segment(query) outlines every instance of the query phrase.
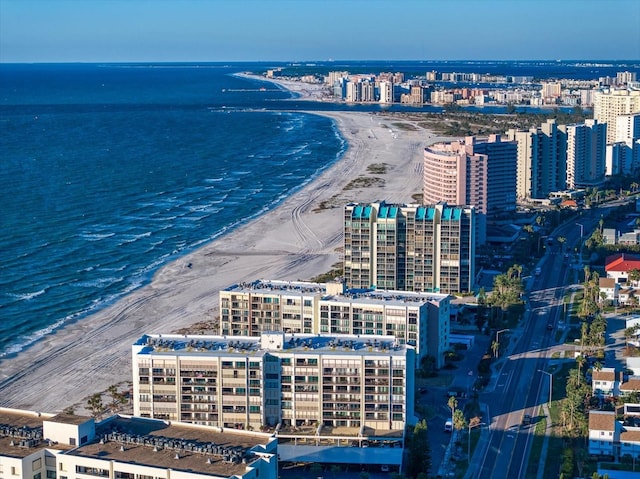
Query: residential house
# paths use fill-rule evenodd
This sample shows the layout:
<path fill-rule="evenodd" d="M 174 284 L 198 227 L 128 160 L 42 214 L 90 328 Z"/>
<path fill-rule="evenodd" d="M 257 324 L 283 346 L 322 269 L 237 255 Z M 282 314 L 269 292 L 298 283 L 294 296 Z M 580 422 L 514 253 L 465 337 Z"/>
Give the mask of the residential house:
<path fill-rule="evenodd" d="M 618 302 L 618 293 L 620 286 L 614 278 L 599 278 L 599 287 L 601 295 L 601 300 L 608 301 L 617 306 Z M 602 296 L 604 293 L 604 297 Z"/>
<path fill-rule="evenodd" d="M 589 411 L 589 454 L 603 456 L 616 456 L 619 449 L 620 433 L 622 428 L 616 418 L 615 412 L 611 411 Z"/>
<path fill-rule="evenodd" d="M 619 283 L 629 283 L 629 272 L 636 269 L 640 271 L 640 255 L 635 255 L 627 253 L 619 253 L 609 256 L 605 260 L 605 270 L 608 278 L 614 278 Z M 638 283 L 633 285 L 638 286 Z"/>
<path fill-rule="evenodd" d="M 604 367 L 599 370 L 594 370 L 592 374 L 592 390 L 594 395 L 599 397 L 608 396 L 616 396 L 618 392 L 618 382 L 615 368 Z"/>

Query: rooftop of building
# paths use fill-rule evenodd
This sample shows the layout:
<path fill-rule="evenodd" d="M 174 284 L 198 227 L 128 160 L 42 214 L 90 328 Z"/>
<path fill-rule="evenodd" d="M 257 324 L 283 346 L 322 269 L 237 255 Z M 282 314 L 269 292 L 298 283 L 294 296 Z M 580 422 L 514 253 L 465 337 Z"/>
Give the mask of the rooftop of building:
<path fill-rule="evenodd" d="M 616 416 L 613 411 L 589 411 L 589 430 L 611 431 L 615 431 L 615 426 Z"/>
<path fill-rule="evenodd" d="M 267 444 L 274 440 L 265 434 L 258 433 L 238 432 L 221 428 L 171 423 L 150 419 L 116 416 L 111 420 L 104 421 L 96 427 L 96 440 L 73 450 L 68 454 L 116 461 L 176 470 L 190 471 L 215 476 L 228 477 L 243 473 L 248 465 L 257 458 L 252 452 L 276 452 L 268 450 Z"/>
<path fill-rule="evenodd" d="M 307 353 L 320 354 L 337 352 L 359 354 L 378 354 L 383 355 L 396 354 L 404 356 L 406 350 L 412 346 L 399 344 L 394 336 L 376 335 L 319 335 L 272 332 L 263 332 L 262 337 L 156 334 L 143 335 L 134 345 L 142 347 L 138 354 L 159 354 L 166 353 L 171 355 L 180 354 L 219 356 L 227 357 L 231 354 L 237 354 L 241 356 L 259 357 L 273 350 L 283 353 Z M 277 347 L 277 337 L 282 337 L 282 349 Z M 276 344 L 271 348 L 269 344 Z"/>
<path fill-rule="evenodd" d="M 408 303 L 419 303 L 423 302 L 438 303 L 448 298 L 450 295 L 439 293 L 413 292 L 389 290 L 361 289 L 344 290 L 341 284 L 331 283 L 332 288 L 328 288 L 329 284 L 272 280 L 257 280 L 252 282 L 240 283 L 229 286 L 223 290 L 229 292 L 261 294 L 281 294 L 287 296 L 299 296 L 320 295 L 322 300 L 329 301 L 351 301 L 355 299 L 364 302 L 404 305 Z"/>
<path fill-rule="evenodd" d="M 27 456 L 39 449 L 45 448 L 63 450 L 69 450 L 71 446 L 50 443 L 43 435 L 43 420 L 51 420 L 52 415 L 42 414 L 29 411 L 12 410 L 8 409 L 0 408 L 0 456 L 4 456 L 22 458 Z"/>
<path fill-rule="evenodd" d="M 640 268 L 640 255 L 636 255 L 627 253 L 618 253 L 613 255 L 608 256 L 605 260 L 605 270 L 608 272 L 612 271 L 619 272 L 627 272 L 631 270 Z"/>
<path fill-rule="evenodd" d="M 289 294 L 302 296 L 307 295 L 323 294 L 327 290 L 327 285 L 323 283 L 317 283 L 293 281 L 265 280 L 262 279 L 251 282 L 244 282 L 231 285 L 222 291 L 229 291 L 245 293 L 257 293 L 262 292 L 267 293 L 280 292 L 283 294 Z"/>
<path fill-rule="evenodd" d="M 416 292 L 387 290 L 354 290 L 348 290 L 342 294 L 334 295 L 328 294 L 321 299 L 327 301 L 351 301 L 355 299 L 359 302 L 370 303 L 382 303 L 403 306 L 409 303 L 439 303 L 451 297 L 450 295 L 441 293 Z"/>

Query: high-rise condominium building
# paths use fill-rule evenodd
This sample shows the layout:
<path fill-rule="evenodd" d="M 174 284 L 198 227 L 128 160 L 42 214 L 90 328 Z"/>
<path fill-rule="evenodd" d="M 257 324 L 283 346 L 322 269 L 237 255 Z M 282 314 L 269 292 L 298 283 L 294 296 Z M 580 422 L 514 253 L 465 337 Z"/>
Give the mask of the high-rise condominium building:
<path fill-rule="evenodd" d="M 396 205 L 383 203 L 350 204 L 345 207 L 344 222 L 344 274 L 346 286 L 350 289 L 367 289 L 372 288 L 407 291 L 449 293 L 470 291 L 473 285 L 475 248 L 475 208 L 467 206 L 451 206 L 440 204 L 430 206 L 420 205 Z"/>
<path fill-rule="evenodd" d="M 432 204 L 443 202 L 450 204 L 474 206 L 477 215 L 476 240 L 479 245 L 485 243 L 486 239 L 487 220 L 505 213 L 513 212 L 516 208 L 516 183 L 517 145 L 515 141 L 503 141 L 500 135 L 491 135 L 487 140 L 480 140 L 475 137 L 468 137 L 461 141 L 435 144 L 424 149 L 423 203 Z"/>
<path fill-rule="evenodd" d="M 582 124 L 567 125 L 567 187 L 571 189 L 577 189 L 600 186 L 605 180 L 607 124 L 601 124 L 596 120 L 587 120 Z"/>
<path fill-rule="evenodd" d="M 607 159 L 608 165 L 612 163 L 618 166 L 618 173 L 629 175 L 640 176 L 640 112 L 638 113 L 618 116 L 616 120 L 616 132 L 615 141 L 616 147 L 607 150 Z M 613 152 L 610 158 L 610 151 Z M 616 150 L 618 154 L 613 154 Z"/>
<path fill-rule="evenodd" d="M 379 81 L 379 102 L 384 104 L 393 103 L 394 101 L 394 85 L 392 81 Z"/>
<path fill-rule="evenodd" d="M 445 352 L 449 349 L 450 329 L 450 297 L 446 294 L 380 290 L 369 290 L 343 291 L 343 285 L 336 283 L 323 284 L 303 282 L 261 281 L 233 285 L 220 292 L 220 334 L 227 336 L 259 336 L 262 332 L 280 331 L 297 334 L 324 334 L 379 335 L 393 336 L 399 345 L 408 344 L 416 348 L 418 362 L 428 354 L 436 359 L 436 368 L 444 365 Z"/>
<path fill-rule="evenodd" d="M 369 428 L 385 436 L 403 430 L 414 414 L 414 385 L 415 355 L 413 347 L 400 345 L 391 336 L 304 335 L 277 333 L 264 333 L 259 337 L 244 337 L 164 335 L 144 335 L 132 347 L 134 414 L 138 416 L 238 429 L 257 429 L 263 426 L 316 426 L 319 435 L 323 426 L 354 428 L 362 434 L 363 428 Z"/>
<path fill-rule="evenodd" d="M 608 124 L 606 142 L 611 143 L 616 142 L 616 122 L 618 116 L 631 114 L 640 112 L 640 90 L 618 89 L 609 89 L 611 90 L 599 91 L 594 94 L 594 118 L 600 124 L 604 123 Z"/>
<path fill-rule="evenodd" d="M 549 119 L 539 127 L 524 131 L 510 130 L 507 134 L 508 138 L 517 143 L 517 175 L 516 180 L 517 197 L 522 200 L 547 198 L 551 192 L 564 190 L 566 186 L 566 127 L 556 125 L 555 119 Z"/>

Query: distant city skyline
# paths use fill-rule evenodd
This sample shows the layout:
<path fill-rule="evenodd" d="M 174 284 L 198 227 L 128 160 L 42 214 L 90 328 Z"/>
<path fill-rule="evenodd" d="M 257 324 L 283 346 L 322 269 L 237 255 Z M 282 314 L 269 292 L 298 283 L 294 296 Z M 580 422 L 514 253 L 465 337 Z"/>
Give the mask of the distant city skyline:
<path fill-rule="evenodd" d="M 416 60 L 640 60 L 640 2 L 633 0 L 614 0 L 607 2 L 595 0 L 397 0 L 302 1 L 286 0 L 156 0 L 0 0 L 0 62 L 150 62 L 192 61 L 196 62 L 239 61 Z"/>

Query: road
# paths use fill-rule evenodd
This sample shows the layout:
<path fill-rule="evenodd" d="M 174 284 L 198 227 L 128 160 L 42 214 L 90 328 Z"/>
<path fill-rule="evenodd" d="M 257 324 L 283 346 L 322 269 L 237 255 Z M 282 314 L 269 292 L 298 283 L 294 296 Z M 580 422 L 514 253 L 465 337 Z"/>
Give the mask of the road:
<path fill-rule="evenodd" d="M 596 225 L 599 218 L 580 218 L 581 229 L 573 220 L 558 228 L 553 234 L 555 238 L 562 236 L 566 238 L 564 248 L 556 240 L 538 264 L 541 268 L 541 275 L 532 277 L 525 316 L 517 330 L 511 332 L 510 341 L 515 341 L 511 354 L 504 363 L 493 391 L 482 394 L 480 401 L 490 405 L 489 413 L 491 417 L 490 434 L 476 474 L 472 476 L 481 479 L 513 479 L 526 477 L 529 453 L 534 435 L 535 423 L 541 419 L 537 415 L 540 405 L 549 400 L 549 375 L 542 372 L 547 370 L 547 363 L 551 348 L 555 343 L 555 333 L 565 314 L 563 300 L 566 285 L 574 280 L 576 269 L 582 269 L 581 264 L 572 264 L 572 255 L 565 256 L 564 251 L 573 251 L 580 241 L 583 232 L 583 241 Z M 531 425 L 522 425 L 523 414 L 529 414 L 533 419 Z"/>

